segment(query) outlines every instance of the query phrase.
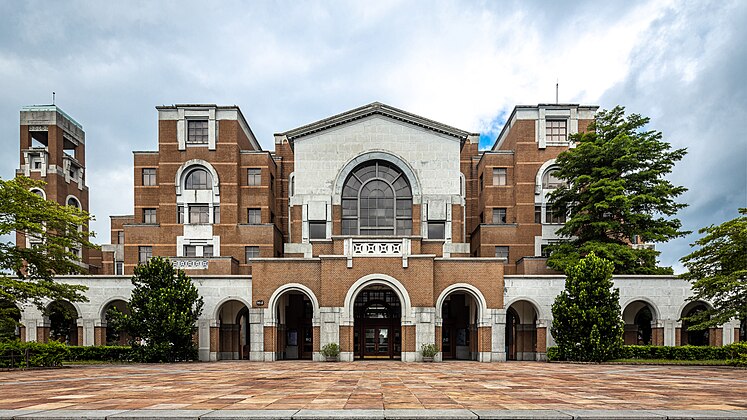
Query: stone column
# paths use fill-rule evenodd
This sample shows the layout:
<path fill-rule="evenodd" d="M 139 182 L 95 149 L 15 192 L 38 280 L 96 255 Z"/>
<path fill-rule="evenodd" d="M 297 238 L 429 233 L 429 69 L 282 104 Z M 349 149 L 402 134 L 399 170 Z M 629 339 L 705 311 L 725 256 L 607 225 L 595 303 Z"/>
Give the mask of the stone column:
<path fill-rule="evenodd" d="M 672 320 L 664 320 L 666 321 L 661 321 L 663 325 L 663 345 L 668 346 L 674 346 L 678 345 L 679 339 L 679 329 L 680 323 L 676 322 Z"/>
<path fill-rule="evenodd" d="M 422 361 L 422 356 L 420 352 L 420 349 L 423 344 L 435 344 L 435 307 L 414 307 L 413 311 L 415 318 L 415 347 L 414 351 L 406 352 L 403 347 L 402 360 L 405 361 Z"/>
<path fill-rule="evenodd" d="M 249 321 L 249 334 L 250 354 L 249 359 L 252 361 L 265 361 L 264 350 L 264 341 L 263 308 L 250 308 L 248 317 Z"/>
<path fill-rule="evenodd" d="M 211 326 L 216 324 L 216 320 L 206 319 L 198 319 L 198 355 L 200 361 L 216 361 L 216 353 L 211 353 Z"/>
<path fill-rule="evenodd" d="M 740 321 L 733 319 L 723 325 L 723 332 L 722 334 L 723 338 L 722 345 L 728 345 L 733 343 L 738 342 L 739 335 Z"/>
<path fill-rule="evenodd" d="M 506 361 L 506 345 L 505 341 L 506 325 L 506 309 L 488 309 L 488 315 L 492 324 L 492 330 L 491 351 L 492 349 L 491 361 L 496 362 L 501 362 Z"/>
<path fill-rule="evenodd" d="M 78 319 L 78 329 L 79 337 L 78 341 L 84 346 L 92 346 L 96 345 L 95 328 L 96 322 L 100 323 L 101 321 L 97 319 L 84 319 L 80 318 L 82 319 Z"/>
<path fill-rule="evenodd" d="M 338 307 L 320 307 L 320 320 L 318 330 L 318 341 L 315 341 L 314 345 L 315 349 L 313 357 L 313 360 L 318 361 L 323 361 L 324 358 L 319 351 L 324 346 L 328 344 L 333 343 L 340 345 L 340 325 L 342 308 Z M 315 331 L 316 333 L 317 327 L 316 326 Z"/>

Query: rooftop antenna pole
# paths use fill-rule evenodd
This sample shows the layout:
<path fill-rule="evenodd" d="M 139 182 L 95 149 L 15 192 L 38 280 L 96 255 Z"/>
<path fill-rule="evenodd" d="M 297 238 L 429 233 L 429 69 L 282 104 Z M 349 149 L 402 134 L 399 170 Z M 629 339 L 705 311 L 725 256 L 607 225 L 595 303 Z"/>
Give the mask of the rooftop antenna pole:
<path fill-rule="evenodd" d="M 51 104 L 55 105 L 55 93 L 53 90 L 52 94 L 53 92 L 53 102 L 52 100 L 53 103 Z"/>
<path fill-rule="evenodd" d="M 558 98 L 559 86 L 559 81 L 560 80 L 556 79 L 556 104 L 560 103 L 559 102 Z"/>

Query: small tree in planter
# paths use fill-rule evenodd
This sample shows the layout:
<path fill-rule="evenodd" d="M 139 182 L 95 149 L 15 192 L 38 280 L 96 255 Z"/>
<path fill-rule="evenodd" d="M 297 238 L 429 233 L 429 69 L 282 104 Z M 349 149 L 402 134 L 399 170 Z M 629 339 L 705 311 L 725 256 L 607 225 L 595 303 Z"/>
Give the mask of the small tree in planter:
<path fill-rule="evenodd" d="M 435 357 L 439 350 L 436 344 L 423 344 L 421 347 L 421 352 L 424 362 L 433 362 Z"/>
<path fill-rule="evenodd" d="M 340 346 L 336 343 L 328 343 L 322 347 L 321 352 L 324 357 L 326 361 L 330 362 L 337 361 L 340 353 Z"/>

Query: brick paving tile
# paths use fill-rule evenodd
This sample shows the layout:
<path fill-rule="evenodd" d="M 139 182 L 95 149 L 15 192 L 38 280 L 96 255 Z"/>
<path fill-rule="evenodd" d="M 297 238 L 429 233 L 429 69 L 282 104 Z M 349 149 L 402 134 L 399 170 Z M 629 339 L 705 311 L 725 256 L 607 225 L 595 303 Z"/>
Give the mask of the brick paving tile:
<path fill-rule="evenodd" d="M 497 363 L 455 362 L 426 364 L 376 361 L 348 363 L 281 362 L 273 363 L 229 362 L 150 365 L 102 365 L 78 366 L 61 369 L 7 372 L 0 374 L 0 409 L 73 409 L 123 410 L 128 409 L 245 410 L 274 409 L 558 409 L 670 409 L 747 410 L 747 375 L 744 370 L 717 367 L 554 364 L 527 362 Z"/>

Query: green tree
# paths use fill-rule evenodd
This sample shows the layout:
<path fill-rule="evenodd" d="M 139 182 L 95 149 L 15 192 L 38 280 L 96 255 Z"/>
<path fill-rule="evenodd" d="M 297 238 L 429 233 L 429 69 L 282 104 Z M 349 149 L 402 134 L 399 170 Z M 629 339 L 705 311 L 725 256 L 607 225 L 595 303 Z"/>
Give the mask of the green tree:
<path fill-rule="evenodd" d="M 197 349 L 193 341 L 193 336 L 197 330 L 197 321 L 202 312 L 203 300 L 189 277 L 181 270 L 175 269 L 167 258 L 153 257 L 146 263 L 137 266 L 131 279 L 134 289 L 128 305 L 129 313 L 123 313 L 113 307 L 110 311 L 110 316 L 114 322 L 113 329 L 128 331 L 136 359 L 145 362 L 170 362 L 197 359 Z"/>
<path fill-rule="evenodd" d="M 739 208 L 740 216 L 716 226 L 712 225 L 699 230 L 699 234 L 705 234 L 692 245 L 700 248 L 681 259 L 688 271 L 680 277 L 692 281 L 694 294 L 689 300 L 704 300 L 713 304 L 713 309 L 701 312 L 687 320 L 694 323 L 690 328 L 697 330 L 720 325 L 734 318 L 743 319 L 747 316 L 747 208 Z"/>
<path fill-rule="evenodd" d="M 549 196 L 557 209 L 567 210 L 568 220 L 557 233 L 569 240 L 552 247 L 548 265 L 557 270 L 563 271 L 591 252 L 613 262 L 615 274 L 673 274 L 671 267 L 657 267 L 658 251 L 651 249 L 634 249 L 629 245 L 636 235 L 645 243 L 666 241 L 690 233 L 680 230 L 681 222 L 673 217 L 678 210 L 686 206 L 675 201 L 687 188 L 675 186 L 664 178 L 686 153 L 685 149 L 670 150 L 670 145 L 662 140 L 662 132 L 643 130 L 649 119 L 636 114 L 625 116 L 624 108 L 619 106 L 611 110 L 599 112 L 587 131 L 570 136 L 577 146 L 560 154 L 556 161 L 559 171 L 554 175 L 566 181 L 566 185 L 560 187 Z"/>
<path fill-rule="evenodd" d="M 20 307 L 29 303 L 36 305 L 40 310 L 44 310 L 44 304 L 49 300 L 66 300 L 72 302 L 87 300 L 83 293 L 87 288 L 83 286 L 62 284 L 54 281 L 55 275 L 66 274 L 76 274 L 83 271 L 79 257 L 70 249 L 97 248 L 87 238 L 94 235 L 79 228 L 87 225 L 92 218 L 89 214 L 74 207 L 60 205 L 55 202 L 46 200 L 31 191 L 35 188 L 43 188 L 44 183 L 24 177 L 18 177 L 11 180 L 0 180 L 0 236 L 7 236 L 19 232 L 31 237 L 40 239 L 31 248 L 19 247 L 11 242 L 0 242 L 0 301 L 4 302 L 7 310 L 0 311 L 0 323 L 15 323 L 17 315 L 10 306 Z"/>
<path fill-rule="evenodd" d="M 593 252 L 568 269 L 565 288 L 556 298 L 552 306 L 553 319 L 551 332 L 557 344 L 559 355 L 563 360 L 584 361 L 593 361 L 598 362 L 608 360 L 616 356 L 622 347 L 624 326 L 621 316 L 619 300 L 619 289 L 613 289 L 612 273 L 614 268 L 612 262 L 596 256 Z"/>

